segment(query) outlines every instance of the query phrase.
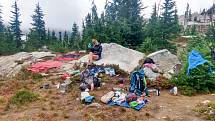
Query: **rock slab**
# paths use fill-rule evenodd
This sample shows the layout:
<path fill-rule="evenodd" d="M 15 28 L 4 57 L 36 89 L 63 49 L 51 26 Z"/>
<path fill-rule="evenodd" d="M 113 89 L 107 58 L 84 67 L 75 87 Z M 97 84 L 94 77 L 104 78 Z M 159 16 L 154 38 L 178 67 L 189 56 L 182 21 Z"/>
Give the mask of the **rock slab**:
<path fill-rule="evenodd" d="M 124 47 L 115 43 L 109 43 L 111 44 L 104 43 L 103 45 L 102 43 L 103 50 L 102 55 L 102 59 L 98 60 L 100 61 L 93 62 L 97 65 L 111 65 L 109 64 L 119 65 L 120 68 L 125 71 L 130 73 L 131 72 L 139 65 L 139 61 L 144 58 L 144 54 L 140 52 Z M 88 55 L 80 59 L 81 62 L 87 62 L 88 60 Z"/>
<path fill-rule="evenodd" d="M 34 62 L 36 62 L 40 60 L 45 58 L 46 57 L 54 57 L 57 55 L 50 53 L 52 52 L 34 52 L 30 53 L 24 52 L 19 52 L 19 53 L 12 55 L 8 56 L 4 56 L 0 57 L 0 76 L 8 77 L 12 77 L 19 73 L 21 69 L 25 66 L 29 65 Z"/>
<path fill-rule="evenodd" d="M 154 61 L 161 70 L 163 70 L 164 74 L 169 74 L 167 73 L 174 74 L 179 72 L 177 71 L 179 71 L 181 67 L 181 63 L 176 55 L 172 54 L 171 52 L 166 49 L 161 50 L 150 54 L 146 57 L 153 59 Z"/>

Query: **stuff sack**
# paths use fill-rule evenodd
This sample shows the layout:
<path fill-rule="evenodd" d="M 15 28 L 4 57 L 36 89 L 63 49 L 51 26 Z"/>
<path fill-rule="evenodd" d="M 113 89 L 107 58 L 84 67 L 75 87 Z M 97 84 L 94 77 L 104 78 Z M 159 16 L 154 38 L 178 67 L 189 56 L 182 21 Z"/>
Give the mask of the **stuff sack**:
<path fill-rule="evenodd" d="M 94 77 L 93 80 L 94 87 L 101 87 L 101 80 L 98 78 Z"/>
<path fill-rule="evenodd" d="M 126 95 L 125 99 L 126 97 L 126 102 L 130 103 L 130 102 L 138 100 L 137 99 L 137 95 L 133 93 L 127 95 Z"/>
<path fill-rule="evenodd" d="M 82 82 L 84 83 L 81 83 L 80 87 L 79 87 L 81 91 L 85 91 L 86 89 L 90 89 L 90 85 L 86 83 Z"/>
<path fill-rule="evenodd" d="M 82 84 L 80 85 L 80 89 L 83 90 L 88 89 L 86 88 L 90 89 L 91 86 L 90 86 L 93 82 L 95 88 L 96 87 L 100 87 L 101 85 L 101 80 L 96 77 L 95 77 L 92 75 L 91 74 L 89 70 L 88 69 L 84 71 L 81 73 L 81 78 Z"/>
<path fill-rule="evenodd" d="M 142 94 L 146 87 L 146 84 L 144 84 L 144 71 L 142 68 L 141 70 L 133 72 L 131 75 L 131 78 L 129 91 L 132 93 L 136 93 L 138 95 L 142 95 Z"/>
<path fill-rule="evenodd" d="M 103 96 L 101 97 L 101 101 L 106 104 L 110 101 L 111 101 L 112 97 L 114 97 L 115 93 L 112 91 L 110 92 L 109 92 Z"/>

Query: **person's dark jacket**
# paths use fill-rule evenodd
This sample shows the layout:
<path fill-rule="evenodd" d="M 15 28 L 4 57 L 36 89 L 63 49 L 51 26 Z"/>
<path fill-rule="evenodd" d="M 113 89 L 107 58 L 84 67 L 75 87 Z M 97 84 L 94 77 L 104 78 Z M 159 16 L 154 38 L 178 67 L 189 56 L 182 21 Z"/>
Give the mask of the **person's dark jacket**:
<path fill-rule="evenodd" d="M 99 56 L 99 60 L 100 58 L 101 60 L 102 48 L 101 44 L 97 44 L 99 45 L 96 45 L 91 48 L 91 52 L 94 54 Z"/>

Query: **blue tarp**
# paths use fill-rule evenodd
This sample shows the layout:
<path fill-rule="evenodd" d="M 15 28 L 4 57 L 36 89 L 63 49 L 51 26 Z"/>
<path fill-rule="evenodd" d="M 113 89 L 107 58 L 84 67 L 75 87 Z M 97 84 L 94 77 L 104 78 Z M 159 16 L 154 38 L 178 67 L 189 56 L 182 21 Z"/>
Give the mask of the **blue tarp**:
<path fill-rule="evenodd" d="M 120 103 L 111 101 L 107 104 L 110 106 L 115 106 L 113 105 L 121 106 L 127 108 L 133 108 L 128 104 L 130 103 L 124 102 Z M 146 100 L 144 100 L 144 103 L 140 104 L 137 106 L 132 109 L 134 109 L 138 111 L 142 109 L 144 106 L 145 108 L 145 106 L 148 101 Z"/>
<path fill-rule="evenodd" d="M 197 66 L 207 63 L 208 61 L 204 59 L 198 51 L 192 50 L 189 54 L 188 62 L 189 66 L 188 65 L 187 75 L 189 75 L 191 70 L 196 68 Z"/>

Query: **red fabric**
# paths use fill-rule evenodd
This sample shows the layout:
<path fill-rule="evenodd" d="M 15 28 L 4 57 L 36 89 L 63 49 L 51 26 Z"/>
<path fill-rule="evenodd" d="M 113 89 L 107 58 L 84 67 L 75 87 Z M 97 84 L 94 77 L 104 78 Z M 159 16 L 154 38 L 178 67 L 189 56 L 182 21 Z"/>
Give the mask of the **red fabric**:
<path fill-rule="evenodd" d="M 45 72 L 49 70 L 49 69 L 56 68 L 60 68 L 62 65 L 62 63 L 58 61 L 48 61 L 44 62 L 40 62 L 33 65 L 29 68 L 27 69 L 30 71 L 35 72 L 33 73 Z"/>
<path fill-rule="evenodd" d="M 60 61 L 69 61 L 78 60 L 78 58 L 70 58 L 62 57 L 58 57 L 53 60 Z"/>
<path fill-rule="evenodd" d="M 68 77 L 70 77 L 70 74 L 66 73 L 64 73 L 62 77 L 63 81 L 64 80 Z"/>

